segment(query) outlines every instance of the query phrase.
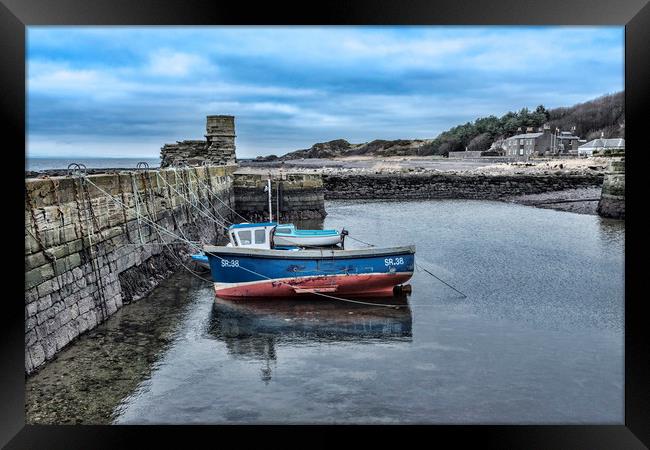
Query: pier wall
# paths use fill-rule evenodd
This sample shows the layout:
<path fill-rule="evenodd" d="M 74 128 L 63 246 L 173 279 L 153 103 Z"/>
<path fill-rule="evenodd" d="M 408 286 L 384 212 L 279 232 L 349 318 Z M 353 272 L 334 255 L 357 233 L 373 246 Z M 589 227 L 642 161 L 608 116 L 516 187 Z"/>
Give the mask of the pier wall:
<path fill-rule="evenodd" d="M 600 186 L 603 182 L 603 175 L 596 174 L 582 175 L 502 175 L 413 174 L 402 173 L 403 174 L 323 175 L 323 182 L 326 199 L 468 199 L 499 200 L 512 196 L 527 194 L 536 194 L 585 187 Z"/>
<path fill-rule="evenodd" d="M 614 158 L 608 164 L 608 169 L 604 179 L 601 195 L 597 210 L 598 214 L 604 217 L 619 219 L 625 219 L 625 162 L 624 158 Z"/>
<path fill-rule="evenodd" d="M 289 221 L 297 219 L 322 219 L 326 215 L 324 204 L 325 195 L 322 175 L 316 174 L 298 174 L 285 173 L 272 175 L 272 204 L 274 220 Z M 238 213 L 251 220 L 268 220 L 268 193 L 264 190 L 267 185 L 268 174 L 235 174 L 233 183 L 236 209 Z M 279 220 L 277 213 L 279 207 L 280 214 Z"/>
<path fill-rule="evenodd" d="M 122 203 L 118 205 L 96 187 L 78 177 L 66 176 L 25 179 L 25 371 L 30 374 L 83 332 L 93 328 L 119 310 L 123 305 L 146 295 L 163 279 L 180 266 L 191 250 L 187 244 L 165 244 L 174 238 L 163 234 L 137 218 L 138 211 L 165 229 L 194 241 L 214 244 L 223 238 L 223 229 L 193 208 L 186 199 L 199 200 L 214 217 L 229 217 L 231 213 L 222 201 L 234 208 L 233 174 L 236 165 L 187 168 L 177 170 L 135 171 L 89 175 L 87 179 Z"/>

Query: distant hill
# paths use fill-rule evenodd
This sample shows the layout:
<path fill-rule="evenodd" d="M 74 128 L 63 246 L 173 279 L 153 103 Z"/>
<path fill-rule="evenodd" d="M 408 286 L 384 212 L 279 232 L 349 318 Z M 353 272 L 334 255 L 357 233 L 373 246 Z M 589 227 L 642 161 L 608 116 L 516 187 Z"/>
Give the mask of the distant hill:
<path fill-rule="evenodd" d="M 550 110 L 549 124 L 554 128 L 568 129 L 572 126 L 576 126 L 575 134 L 589 141 L 601 137 L 601 131 L 605 138 L 624 138 L 624 124 L 625 120 L 624 113 L 624 91 L 615 94 L 603 96 L 587 102 L 564 108 L 557 108 Z"/>
<path fill-rule="evenodd" d="M 499 118 L 492 115 L 459 125 L 441 133 L 434 139 L 419 139 L 379 140 L 358 144 L 352 144 L 343 139 L 314 144 L 311 148 L 293 151 L 280 157 L 273 155 L 256 158 L 260 160 L 284 160 L 304 158 L 329 158 L 362 155 L 393 156 L 424 155 L 447 155 L 450 151 L 475 150 L 487 150 L 494 141 L 514 135 L 519 128 L 539 127 L 548 122 L 552 129 L 558 128 L 563 131 L 571 131 L 575 126 L 575 134 L 583 139 L 590 140 L 601 136 L 601 132 L 607 138 L 624 137 L 624 91 L 613 94 L 601 96 L 593 100 L 568 107 L 562 107 L 548 110 L 541 104 L 533 111 L 524 108 L 517 112 L 509 112 Z"/>

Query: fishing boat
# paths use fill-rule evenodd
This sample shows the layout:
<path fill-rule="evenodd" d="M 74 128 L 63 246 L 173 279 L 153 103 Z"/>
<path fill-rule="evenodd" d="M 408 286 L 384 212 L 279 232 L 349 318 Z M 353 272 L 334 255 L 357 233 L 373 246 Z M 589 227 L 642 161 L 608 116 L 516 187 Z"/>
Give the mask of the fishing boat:
<path fill-rule="evenodd" d="M 230 242 L 227 246 L 204 246 L 203 251 L 208 258 L 216 295 L 225 299 L 250 298 L 284 298 L 302 295 L 327 293 L 353 297 L 373 297 L 392 296 L 395 287 L 411 279 L 414 269 L 415 246 L 408 246 L 381 248 L 376 247 L 360 249 L 326 248 L 313 248 L 305 249 L 298 246 L 274 248 L 275 238 L 274 234 L 278 224 L 274 222 L 244 223 L 231 225 L 228 230 Z"/>
<path fill-rule="evenodd" d="M 298 229 L 292 224 L 278 224 L 273 235 L 275 247 L 282 246 L 315 247 L 324 246 L 331 246 L 343 244 L 345 236 L 349 233 L 344 229 L 340 231 L 334 229 L 318 230 L 302 230 Z"/>

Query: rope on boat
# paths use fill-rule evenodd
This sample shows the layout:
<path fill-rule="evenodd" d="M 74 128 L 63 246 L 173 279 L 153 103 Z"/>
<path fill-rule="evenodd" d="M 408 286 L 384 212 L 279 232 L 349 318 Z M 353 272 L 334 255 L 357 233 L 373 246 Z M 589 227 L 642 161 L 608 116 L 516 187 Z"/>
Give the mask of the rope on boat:
<path fill-rule="evenodd" d="M 370 247 L 375 247 L 375 245 L 373 244 L 368 243 L 357 238 L 355 238 L 349 235 L 346 235 L 346 238 L 354 240 L 364 244 Z"/>

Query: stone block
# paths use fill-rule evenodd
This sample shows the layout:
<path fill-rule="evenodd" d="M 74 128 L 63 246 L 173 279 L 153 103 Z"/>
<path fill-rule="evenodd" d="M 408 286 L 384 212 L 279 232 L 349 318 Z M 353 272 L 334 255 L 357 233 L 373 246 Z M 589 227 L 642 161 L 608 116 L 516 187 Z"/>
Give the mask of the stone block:
<path fill-rule="evenodd" d="M 30 255 L 25 256 L 25 270 L 26 272 L 39 267 L 45 264 L 49 261 L 46 257 L 43 251 L 38 252 Z"/>
<path fill-rule="evenodd" d="M 34 302 L 38 300 L 38 293 L 37 288 L 31 288 L 33 289 L 26 290 L 25 293 L 25 304 Z"/>
<path fill-rule="evenodd" d="M 54 276 L 54 272 L 52 264 L 47 264 L 34 269 L 29 271 L 25 273 L 25 289 L 29 289 L 36 286 L 41 284 L 45 281 L 50 279 Z"/>
<path fill-rule="evenodd" d="M 28 348 L 28 352 L 31 359 L 31 362 L 34 368 L 39 366 L 44 363 L 45 359 L 45 353 L 43 348 L 40 343 L 35 343 L 34 345 Z"/>
<path fill-rule="evenodd" d="M 52 305 L 51 295 L 49 294 L 42 297 L 40 297 L 37 301 L 37 312 L 41 312 L 51 307 Z"/>
<path fill-rule="evenodd" d="M 78 316 L 79 318 L 80 312 L 78 305 L 75 303 L 69 306 L 70 315 L 70 318 L 73 320 L 77 319 Z"/>
<path fill-rule="evenodd" d="M 28 347 L 33 345 L 38 341 L 38 337 L 36 331 L 32 329 L 25 334 L 25 345 Z"/>
<path fill-rule="evenodd" d="M 89 311 L 93 308 L 94 308 L 94 302 L 91 296 L 86 296 L 82 298 L 81 298 L 78 302 L 79 313 L 83 315 Z"/>
<path fill-rule="evenodd" d="M 27 318 L 35 316 L 38 311 L 38 305 L 37 301 L 36 301 L 26 304 L 26 308 Z"/>
<path fill-rule="evenodd" d="M 29 352 L 26 346 L 25 351 L 25 357 L 24 355 L 25 361 L 25 373 L 29 374 L 30 373 L 34 370 L 34 366 Z"/>
<path fill-rule="evenodd" d="M 45 329 L 46 337 L 49 336 L 55 332 L 60 328 L 60 325 L 56 317 L 54 317 L 47 319 L 47 321 L 43 324 L 45 325 Z"/>
<path fill-rule="evenodd" d="M 49 336 L 47 337 L 41 341 L 43 346 L 43 348 L 45 355 L 45 360 L 49 360 L 55 355 L 57 350 L 56 343 L 54 336 Z"/>
<path fill-rule="evenodd" d="M 25 321 L 25 332 L 27 332 L 31 330 L 36 328 L 37 324 L 37 320 L 36 316 L 31 316 L 33 317 L 28 317 Z"/>

